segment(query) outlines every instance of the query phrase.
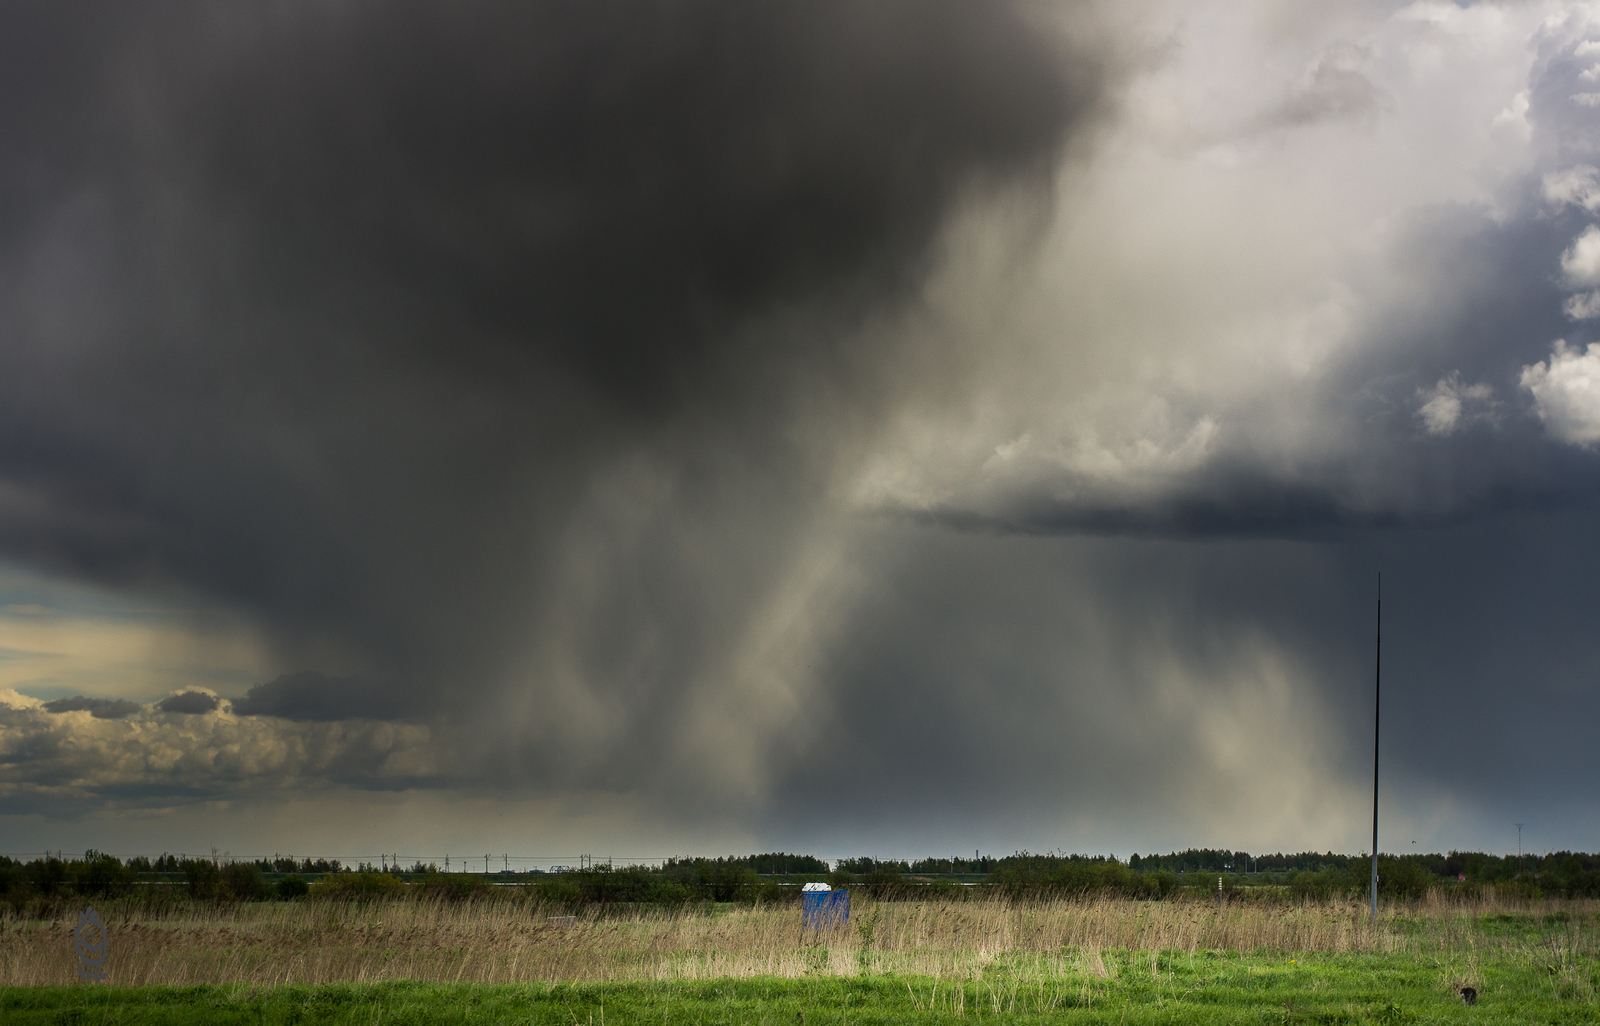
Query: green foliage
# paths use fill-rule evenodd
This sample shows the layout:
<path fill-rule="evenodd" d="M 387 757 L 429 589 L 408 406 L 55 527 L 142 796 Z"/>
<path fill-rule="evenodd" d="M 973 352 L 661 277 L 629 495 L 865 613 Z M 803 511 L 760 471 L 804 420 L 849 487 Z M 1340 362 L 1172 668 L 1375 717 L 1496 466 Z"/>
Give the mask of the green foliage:
<path fill-rule="evenodd" d="M 864 856 L 839 861 L 836 866 L 838 870 L 864 876 L 875 872 L 894 873 L 910 873 L 911 867 L 907 861 L 879 860 Z"/>
<path fill-rule="evenodd" d="M 309 891 L 309 885 L 305 879 L 298 875 L 291 874 L 280 879 L 275 886 L 275 893 L 279 900 L 290 901 L 307 895 Z"/>
<path fill-rule="evenodd" d="M 1172 889 L 1172 874 L 1137 874 L 1126 865 L 1106 856 L 1082 856 L 1032 855 L 1024 853 L 1000 860 L 987 885 L 993 890 L 1013 898 L 1065 897 L 1101 893 L 1132 897 L 1160 897 Z"/>
<path fill-rule="evenodd" d="M 1347 866 L 1310 871 L 1300 871 L 1290 875 L 1288 883 L 1291 896 L 1300 901 L 1324 901 L 1335 896 L 1356 897 L 1367 885 L 1367 878 Z"/>
<path fill-rule="evenodd" d="M 746 859 L 735 857 L 715 859 L 696 858 L 668 861 L 657 873 L 683 890 L 684 900 L 752 903 L 759 900 L 775 900 L 781 892 L 772 881 L 763 880 Z"/>
<path fill-rule="evenodd" d="M 695 897 L 691 889 L 679 881 L 663 874 L 639 867 L 615 868 L 608 866 L 598 866 L 583 871 L 565 874 L 540 887 L 551 899 L 570 903 L 627 904 L 682 904 Z M 755 872 L 740 866 L 753 877 Z"/>
<path fill-rule="evenodd" d="M 1199 849 L 1189 849 L 1184 851 L 1161 855 L 1140 856 L 1136 853 L 1129 857 L 1128 867 L 1137 872 L 1166 871 L 1176 873 L 1198 872 L 1213 875 L 1249 871 L 1254 860 L 1248 853 L 1225 850 Z M 1275 858 L 1281 862 L 1286 858 L 1280 855 Z M 1262 861 L 1271 861 L 1273 857 L 1263 857 Z"/>
<path fill-rule="evenodd" d="M 91 849 L 85 853 L 84 859 L 69 865 L 69 874 L 75 892 L 79 895 L 101 897 L 116 896 L 126 893 L 133 885 L 137 878 L 137 871 L 124 865 L 114 857 Z"/>
<path fill-rule="evenodd" d="M 1559 851 L 1542 860 L 1541 887 L 1548 894 L 1571 898 L 1586 897 L 1600 897 L 1600 856 Z"/>
<path fill-rule="evenodd" d="M 192 898 L 199 901 L 219 900 L 222 896 L 221 871 L 215 863 L 201 859 L 185 860 L 181 865 Z"/>
<path fill-rule="evenodd" d="M 308 898 L 320 899 L 362 900 L 401 896 L 407 893 L 407 884 L 388 873 L 363 873 L 357 872 L 326 875 L 308 887 Z"/>
<path fill-rule="evenodd" d="M 1271 953 L 1106 952 L 1104 975 L 1080 969 L 1059 973 L 1038 971 L 1035 957 L 998 958 L 979 976 L 960 978 L 896 975 L 834 976 L 821 973 L 799 977 L 500 985 L 433 984 L 398 982 L 314 986 L 36 987 L 0 989 L 0 1020 L 8 1026 L 113 1022 L 128 1026 L 190 1026 L 280 1024 L 355 1026 L 378 1022 L 436 1026 L 507 1022 L 554 1026 L 589 1023 L 625 1026 L 680 1022 L 722 1026 L 762 1023 L 801 1026 L 885 1026 L 1001 1022 L 1023 1026 L 1053 1026 L 1063 1022 L 1125 1026 L 1188 1023 L 1216 1026 L 1235 1023 L 1333 1024 L 1469 1023 L 1480 1026 L 1538 1023 L 1594 1023 L 1600 1013 L 1593 986 L 1579 983 L 1571 968 L 1559 971 L 1514 955 L 1482 954 L 1476 958 L 1493 985 L 1480 988 L 1478 1004 L 1467 1008 L 1440 973 L 1437 952 L 1318 955 Z M 1588 980 L 1598 969 L 1591 955 L 1574 967 Z"/>
<path fill-rule="evenodd" d="M 249 862 L 233 862 L 222 867 L 221 874 L 222 895 L 225 899 L 239 901 L 260 901 L 268 899 L 272 894 L 272 889 L 267 883 L 259 866 Z"/>
<path fill-rule="evenodd" d="M 273 858 L 260 860 L 256 863 L 266 873 L 305 874 L 321 874 L 342 872 L 344 868 L 339 860 L 317 859 L 308 858 L 297 860 L 291 856 L 274 856 Z"/>
<path fill-rule="evenodd" d="M 976 857 L 972 859 L 953 857 L 951 858 L 925 858 L 912 862 L 909 867 L 909 872 L 916 874 L 980 874 L 985 875 L 992 871 L 997 860 L 989 857 Z"/>
<path fill-rule="evenodd" d="M 462 901 L 487 896 L 492 890 L 491 885 L 480 876 L 475 874 L 446 874 L 435 872 L 426 877 L 421 886 L 424 896 L 447 901 Z"/>
<path fill-rule="evenodd" d="M 825 874 L 830 870 L 827 862 L 814 856 L 783 853 L 767 853 L 765 854 L 745 856 L 740 860 L 747 866 L 759 874 L 777 875 L 816 874 Z"/>
<path fill-rule="evenodd" d="M 1367 894 L 1368 857 L 1309 852 L 1257 856 L 1224 849 L 1190 849 L 1165 855 L 1132 856 L 1124 863 L 1111 856 L 1018 854 L 1004 858 L 889 860 L 863 856 L 841 861 L 832 873 L 822 858 L 786 853 L 670 860 L 661 867 L 600 867 L 562 874 L 514 877 L 520 888 L 492 888 L 480 873 L 441 874 L 433 864 L 417 861 L 405 874 L 424 877 L 415 893 L 401 883 L 399 868 L 351 873 L 336 860 L 276 856 L 245 863 L 173 856 L 118 858 L 91 849 L 81 860 L 48 856 L 26 862 L 0 856 L 0 899 L 15 910 L 82 897 L 102 899 L 133 893 L 145 901 L 173 901 L 171 884 L 139 879 L 140 874 L 181 876 L 188 898 L 201 901 L 255 901 L 298 894 L 305 882 L 279 884 L 265 874 L 323 874 L 327 881 L 306 888 L 311 896 L 401 896 L 413 893 L 449 900 L 534 893 L 561 904 L 681 904 L 687 902 L 739 903 L 797 901 L 799 883 L 817 880 L 879 900 L 961 900 L 976 893 L 997 893 L 1018 899 L 1102 893 L 1158 900 L 1179 893 L 1213 892 L 1218 874 L 1229 892 L 1316 901 Z M 1467 897 L 1492 886 L 1502 895 L 1532 899 L 1600 897 L 1600 855 L 1566 852 L 1518 857 L 1454 851 L 1380 857 L 1380 895 L 1389 900 L 1415 901 L 1434 889 Z M 989 873 L 976 890 L 948 880 L 953 873 Z M 1251 891 L 1258 884 L 1277 888 Z M 781 886 L 770 874 L 786 877 Z"/>

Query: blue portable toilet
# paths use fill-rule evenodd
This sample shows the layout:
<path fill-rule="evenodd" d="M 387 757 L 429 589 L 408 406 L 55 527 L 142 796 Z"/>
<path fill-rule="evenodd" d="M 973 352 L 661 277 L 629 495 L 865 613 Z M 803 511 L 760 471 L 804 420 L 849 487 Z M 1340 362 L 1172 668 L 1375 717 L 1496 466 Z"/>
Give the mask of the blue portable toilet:
<path fill-rule="evenodd" d="M 808 883 L 802 887 L 802 912 L 804 925 L 809 929 L 823 929 L 830 928 L 849 922 L 849 895 L 847 890 L 833 890 L 825 883 Z"/>

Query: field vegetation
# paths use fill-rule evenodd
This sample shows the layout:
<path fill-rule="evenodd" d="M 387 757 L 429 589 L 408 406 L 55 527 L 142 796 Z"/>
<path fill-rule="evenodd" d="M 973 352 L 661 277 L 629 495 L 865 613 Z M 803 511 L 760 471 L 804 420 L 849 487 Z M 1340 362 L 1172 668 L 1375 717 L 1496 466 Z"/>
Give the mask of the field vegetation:
<path fill-rule="evenodd" d="M 1436 894 L 1419 902 L 1389 903 L 1377 924 L 1368 923 L 1365 906 L 1342 900 L 1324 903 L 1145 901 L 1108 897 L 1032 902 L 993 898 L 948 902 L 856 902 L 849 923 L 831 930 L 808 930 L 790 905 L 576 906 L 549 903 L 537 895 L 496 895 L 464 901 L 443 893 L 399 901 L 376 895 L 348 894 L 294 902 L 218 903 L 176 901 L 164 906 L 133 897 L 114 898 L 97 905 L 112 940 L 109 968 L 115 981 L 131 985 L 213 983 L 279 984 L 416 980 L 442 982 L 611 981 L 890 973 L 945 978 L 980 974 L 997 959 L 1024 958 L 1042 970 L 1065 971 L 1120 952 L 1264 951 L 1345 954 L 1485 953 L 1525 944 L 1535 926 L 1551 952 L 1586 958 L 1594 954 L 1597 907 L 1589 901 L 1523 899 L 1492 894 L 1464 900 Z M 6 913 L 0 920 L 0 985 L 59 985 L 74 980 L 71 913 L 42 920 Z"/>
<path fill-rule="evenodd" d="M 565 906 L 531 894 L 456 897 L 434 894 L 410 900 L 350 895 L 286 902 L 176 902 L 164 907 L 136 898 L 111 898 L 100 905 L 110 939 L 110 987 L 76 985 L 71 919 L 0 918 L 0 1018 L 9 1023 L 80 1021 L 155 1022 L 553 1022 L 764 1022 L 773 1024 L 976 1020 L 1118 1022 L 1594 1022 L 1600 1019 L 1600 902 L 1482 894 L 1467 899 L 1440 895 L 1386 904 L 1376 925 L 1357 902 L 1153 901 L 1103 896 L 1072 899 L 857 902 L 849 924 L 811 932 L 788 905 Z M 1457 996 L 1464 986 L 1482 995 L 1470 1009 Z"/>
<path fill-rule="evenodd" d="M 653 869 L 600 867 L 516 886 L 493 886 L 485 875 L 371 871 L 273 872 L 253 862 L 183 860 L 155 881 L 140 867 L 92 852 L 82 859 L 11 863 L 0 919 L 0 1020 L 7 1022 L 551 1022 L 752 1022 L 780 1026 L 998 1018 L 1021 1022 L 1600 1022 L 1600 900 L 1585 896 L 1584 865 L 1565 877 L 1558 861 L 1500 879 L 1444 880 L 1416 863 L 1384 860 L 1386 894 L 1377 923 L 1369 922 L 1363 893 L 1367 863 L 1327 861 L 1257 873 L 1204 872 L 1097 857 L 1019 856 L 997 860 L 979 886 L 963 886 L 907 866 L 858 862 L 850 869 L 768 878 L 742 859 L 686 860 Z M 851 919 L 827 930 L 806 929 L 791 884 L 809 875 L 852 886 Z M 73 936 L 77 913 L 92 901 L 108 929 L 110 986 L 78 984 Z M 1463 986 L 1479 993 L 1477 1005 L 1462 1004 Z"/>

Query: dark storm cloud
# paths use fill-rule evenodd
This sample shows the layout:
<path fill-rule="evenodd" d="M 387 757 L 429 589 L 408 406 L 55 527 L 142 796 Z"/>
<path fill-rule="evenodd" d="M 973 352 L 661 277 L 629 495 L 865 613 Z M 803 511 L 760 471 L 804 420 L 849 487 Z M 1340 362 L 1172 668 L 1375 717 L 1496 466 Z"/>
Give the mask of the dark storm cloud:
<path fill-rule="evenodd" d="M 773 302 L 798 301 L 851 282 L 871 299 L 911 276 L 955 189 L 983 169 L 1004 173 L 1048 159 L 1080 104 L 1056 54 L 1006 6 L 935 2 L 781 4 L 717 2 L 642 4 L 612 0 L 596 4 L 360 4 L 329 13 L 307 7 L 292 19 L 263 18 L 203 108 L 184 112 L 206 189 L 274 221 L 280 271 L 330 309 L 346 308 L 347 267 L 358 266 L 388 293 L 417 291 L 424 308 L 479 336 L 504 337 L 558 359 L 620 402 L 653 410 L 695 396 L 732 319 Z M 340 272 L 336 292 L 316 279 L 330 261 Z"/>
<path fill-rule="evenodd" d="M 366 677 L 329 677 L 313 670 L 279 676 L 271 681 L 253 686 L 244 696 L 233 701 L 232 710 L 236 715 L 269 716 L 295 721 L 331 721 L 349 719 L 392 719 L 405 712 L 396 700 L 394 689 L 385 682 Z"/>
<path fill-rule="evenodd" d="M 1416 117 L 1411 80 L 1344 48 L 1263 95 L 1243 148 L 1176 157 L 1160 126 L 1205 89 L 1165 95 L 1110 128 L 1136 197 L 1110 190 L 1111 234 L 1064 273 L 1032 251 L 996 279 L 924 282 L 950 226 L 985 200 L 975 236 L 1049 218 L 1049 191 L 1082 185 L 1055 164 L 1097 115 L 1106 73 L 1017 4 L 968 1 L 400 3 L 12 4 L 0 11 L 0 82 L 16 97 L 0 119 L 0 554 L 63 574 L 206 599 L 263 623 L 275 663 L 226 715 L 103 721 L 0 708 L 4 812 L 41 808 L 70 784 L 83 808 L 319 788 L 524 790 L 698 824 L 743 817 L 801 851 L 832 837 L 919 837 L 932 851 L 974 843 L 1090 847 L 1110 831 L 1184 845 L 1359 847 L 1364 841 L 1373 576 L 1388 575 L 1394 775 L 1419 808 L 1443 796 L 1560 816 L 1594 788 L 1581 725 L 1591 722 L 1594 454 L 1551 437 L 1520 383 L 1523 368 L 1594 332 L 1563 314 L 1562 255 L 1590 220 L 1580 205 L 1552 206 L 1533 174 L 1484 204 L 1330 200 L 1331 212 L 1267 202 L 1306 168 L 1270 158 L 1299 145 L 1352 175 L 1388 116 Z M 1249 348 L 1235 375 L 1158 395 L 1175 438 L 1214 415 L 1216 444 L 1192 461 L 1082 460 L 1045 447 L 962 494 L 863 523 L 843 493 L 901 420 L 960 435 L 964 405 L 995 375 L 998 404 L 1039 437 L 1103 383 L 1119 399 L 1116 361 L 1051 362 L 1054 351 L 1139 349 L 1139 384 Z M 1381 208 L 1384 240 L 1331 272 L 1350 292 L 1328 337 L 1245 339 L 1263 308 L 1314 304 L 1303 281 L 1235 290 L 1226 268 L 1329 270 L 1300 252 L 1362 231 Z M 1539 174 L 1594 159 L 1575 39 L 1549 37 L 1528 85 Z M 1041 268 L 1042 288 L 1097 311 L 1029 348 L 937 290 L 995 287 L 972 307 L 1023 302 Z M 1120 329 L 1137 304 L 1182 312 L 1147 332 Z M 1224 260 L 1236 236 L 1276 250 L 1256 264 Z M 1301 342 L 1312 355 L 1294 375 L 1259 370 Z M 217 699 L 191 691 L 160 708 L 212 712 Z M 1266 215 L 1297 221 L 1298 233 L 1249 232 Z M 1422 416 L 1430 395 L 1461 404 L 1455 418 Z M 1186 220 L 1194 196 L 1224 208 Z M 1474 843 L 1449 822 L 1441 846 Z"/>
<path fill-rule="evenodd" d="M 98 699 L 79 695 L 45 702 L 42 707 L 50 713 L 63 713 L 77 711 L 89 711 L 92 717 L 98 719 L 120 719 L 131 715 L 139 710 L 140 706 L 136 703 L 124 700 Z"/>
<path fill-rule="evenodd" d="M 621 403 L 653 410 L 708 393 L 702 383 L 731 322 L 755 309 L 844 287 L 869 300 L 911 280 L 955 193 L 976 175 L 1047 167 L 1093 83 L 1010 5 L 911 0 L 865 4 L 629 3 L 410 3 L 158 5 L 141 17 L 121 5 L 18 5 L 9 11 L 14 95 L 49 96 L 49 118 L 13 116 L 10 220 L 16 230 L 76 199 L 113 232 L 156 229 L 156 239 L 99 239 L 130 259 L 185 260 L 238 256 L 230 252 L 172 252 L 171 247 L 229 246 L 224 229 L 205 239 L 162 237 L 161 220 L 198 212 L 241 234 L 249 278 L 224 283 L 191 266 L 173 294 L 233 286 L 243 294 L 186 296 L 227 316 L 289 300 L 295 314 L 336 319 L 335 330 L 396 332 L 387 308 L 444 319 L 452 340 L 384 338 L 387 349 L 417 341 L 430 364 L 481 371 L 502 343 L 560 361 Z M 327 341 L 274 341 L 274 357 L 298 356 L 327 372 Z"/>
<path fill-rule="evenodd" d="M 1093 112 L 1102 72 L 1018 4 L 960 0 L 445 3 L 14 3 L 0 12 L 7 108 L 0 118 L 0 495 L 0 552 L 41 569 L 132 588 L 176 586 L 256 617 L 285 670 L 315 667 L 330 649 L 365 676 L 285 677 L 253 689 L 236 711 L 292 719 L 483 712 L 504 693 L 543 696 L 550 675 L 523 667 L 528 646 L 577 650 L 562 666 L 623 724 L 640 708 L 639 736 L 659 737 L 648 718 L 698 679 L 793 553 L 784 537 L 817 499 L 828 454 L 803 436 L 879 418 L 896 349 L 852 331 L 863 316 L 908 297 L 926 272 L 933 243 L 959 205 L 998 189 L 1046 189 L 1065 143 Z M 593 529 L 592 565 L 572 566 L 575 533 Z M 818 428 L 803 410 L 816 394 L 838 404 Z M 648 757 L 620 736 L 616 773 Z M 720 570 L 697 555 L 700 538 L 717 540 Z M 634 535 L 611 525 L 647 513 Z"/>
<path fill-rule="evenodd" d="M 167 698 L 157 703 L 157 708 L 162 712 L 189 715 L 205 714 L 214 711 L 221 702 L 216 696 L 204 692 L 194 691 L 187 691 Z"/>

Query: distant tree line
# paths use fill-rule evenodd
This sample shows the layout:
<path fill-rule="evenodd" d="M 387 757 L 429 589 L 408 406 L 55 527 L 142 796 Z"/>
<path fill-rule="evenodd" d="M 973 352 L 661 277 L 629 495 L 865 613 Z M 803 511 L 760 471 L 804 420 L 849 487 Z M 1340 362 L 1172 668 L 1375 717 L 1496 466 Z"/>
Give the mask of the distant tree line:
<path fill-rule="evenodd" d="M 19 912 L 28 905 L 81 897 L 117 897 L 137 893 L 150 900 L 186 899 L 211 902 L 416 896 L 461 901 L 491 894 L 522 894 L 570 904 L 680 904 L 696 902 L 742 903 L 794 901 L 799 883 L 820 881 L 882 900 L 915 899 L 959 900 L 973 895 L 995 895 L 1021 900 L 1101 894 L 1150 899 L 1215 889 L 1218 879 L 1225 891 L 1308 900 L 1364 895 L 1369 885 L 1370 862 L 1367 857 L 1320 853 L 1258 855 L 1226 850 L 1194 849 L 1165 855 L 1131 856 L 1020 853 L 999 858 L 882 860 L 866 857 L 842 860 L 833 869 L 821 857 L 783 854 L 671 859 L 659 866 L 599 866 L 555 874 L 517 875 L 515 887 L 493 888 L 481 873 L 441 873 L 432 863 L 346 867 L 336 860 L 289 858 L 238 860 L 165 855 L 122 859 L 90 849 L 81 859 L 47 856 L 26 863 L 0 856 L 0 898 Z M 1518 857 L 1455 852 L 1379 857 L 1380 895 L 1414 900 L 1434 888 L 1469 896 L 1488 885 L 1533 897 L 1600 897 L 1600 855 L 1566 852 Z M 982 876 L 972 888 L 948 878 L 961 873 Z"/>
<path fill-rule="evenodd" d="M 1318 872 L 1328 869 L 1342 869 L 1366 857 L 1324 853 L 1307 852 L 1290 855 L 1280 853 L 1255 855 L 1241 851 L 1202 849 L 1190 849 L 1165 855 L 1140 856 L 1136 852 L 1128 860 L 1129 868 L 1137 872 L 1212 873 L 1276 873 L 1305 871 Z"/>

